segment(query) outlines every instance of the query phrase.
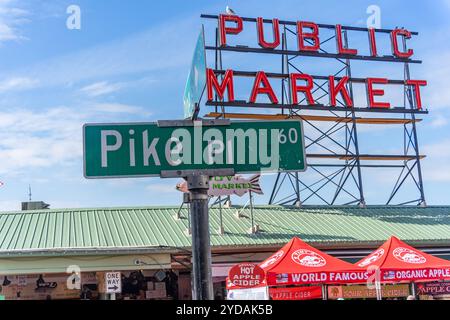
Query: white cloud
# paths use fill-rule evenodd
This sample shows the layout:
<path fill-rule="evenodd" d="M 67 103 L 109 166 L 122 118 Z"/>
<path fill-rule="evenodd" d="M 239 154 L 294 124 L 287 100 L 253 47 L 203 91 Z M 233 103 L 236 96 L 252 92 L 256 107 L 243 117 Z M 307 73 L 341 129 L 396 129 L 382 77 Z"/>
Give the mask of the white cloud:
<path fill-rule="evenodd" d="M 428 156 L 437 159 L 450 158 L 450 139 L 446 139 L 441 141 L 434 144 L 425 145 L 423 148 L 423 152 Z"/>
<path fill-rule="evenodd" d="M 0 158 L 2 162 L 0 173 L 12 174 L 16 171 L 27 168 L 48 167 L 55 165 L 63 166 L 72 162 L 81 160 L 82 150 L 82 127 L 84 123 L 89 122 L 93 119 L 108 120 L 108 118 L 95 111 L 82 108 L 76 110 L 66 107 L 56 107 L 44 111 L 14 110 L 0 113 Z"/>
<path fill-rule="evenodd" d="M 111 84 L 106 81 L 102 81 L 104 82 L 97 82 L 82 88 L 81 91 L 91 97 L 95 97 L 115 92 L 121 89 L 123 85 L 119 84 Z"/>
<path fill-rule="evenodd" d="M 430 111 L 447 108 L 450 106 L 450 92 L 447 84 L 450 79 L 450 66 L 446 63 L 444 63 L 450 59 L 450 49 L 443 44 L 449 43 L 450 38 L 448 34 L 448 24 L 446 24 L 442 27 L 437 29 L 433 28 L 432 31 L 427 31 L 423 36 L 427 39 L 423 42 L 428 44 L 423 50 L 424 54 L 423 57 L 424 65 L 419 67 L 422 71 L 420 76 L 415 78 L 422 78 L 428 81 L 428 86 L 421 89 L 423 97 L 424 104 Z M 436 50 L 437 46 L 441 49 Z"/>
<path fill-rule="evenodd" d="M 20 90 L 25 90 L 37 87 L 38 83 L 38 81 L 37 80 L 25 77 L 13 77 L 0 82 L 0 92 L 12 91 L 13 90 L 19 91 Z"/>
<path fill-rule="evenodd" d="M 188 70 L 193 51 L 193 43 L 195 43 L 196 32 L 192 33 L 179 32 L 182 30 L 189 30 L 198 28 L 198 19 L 196 15 L 183 20 L 179 20 L 154 27 L 146 31 L 120 39 L 47 60 L 43 60 L 33 65 L 29 65 L 15 71 L 11 74 L 4 75 L 8 78 L 26 77 L 39 80 L 39 85 L 48 87 L 71 84 L 75 84 L 84 81 L 121 75 L 125 75 L 177 68 L 181 70 Z M 98 83 L 96 87 L 102 87 Z"/>
<path fill-rule="evenodd" d="M 429 84 L 424 90 L 424 101 L 426 101 L 426 105 L 433 109 L 446 108 L 450 106 L 450 92 L 447 85 L 448 81 L 450 77 L 450 66 L 437 61 L 448 61 L 450 58 L 450 51 L 444 53 L 440 53 L 438 57 L 432 56 L 428 59 L 429 63 L 428 70 L 425 75 L 426 79 L 428 79 Z"/>
<path fill-rule="evenodd" d="M 434 167 L 429 170 L 425 169 L 426 175 L 424 179 L 424 180 L 428 181 L 439 182 L 450 182 L 450 171 L 448 170 L 448 166 L 446 166 L 442 165 L 438 167 Z"/>
<path fill-rule="evenodd" d="M 28 15 L 29 17 L 29 12 L 21 8 L 15 6 L 16 1 L 12 0 L 0 0 L 0 42 L 15 41 L 27 39 L 19 33 L 18 26 L 23 24 L 29 22 Z"/>
<path fill-rule="evenodd" d="M 27 109 L 14 106 L 16 102 L 12 99 L 12 103 L 4 100 L 1 104 L 9 108 L 0 109 L 0 179 L 19 178 L 34 172 L 38 169 L 54 168 L 63 172 L 65 167 L 74 166 L 79 166 L 82 161 L 82 124 L 93 122 L 108 122 L 133 121 L 137 118 L 145 117 L 150 118 L 151 114 L 148 109 L 140 106 L 112 102 L 106 103 L 86 100 L 76 101 L 76 108 L 61 106 L 43 109 L 39 105 L 35 105 L 33 109 Z M 13 90 L 17 90 L 38 85 L 32 78 L 13 78 L 0 83 L 0 93 Z M 90 85 L 92 90 L 100 88 L 105 89 L 109 84 Z"/>
<path fill-rule="evenodd" d="M 0 201 L 0 211 L 17 211 L 21 210 L 21 201 L 19 200 L 6 200 L 4 201 Z"/>
<path fill-rule="evenodd" d="M 0 178 L 4 180 L 11 177 L 20 177 L 28 170 L 35 171 L 39 168 L 62 168 L 74 165 L 78 166 L 82 160 L 82 124 L 93 122 L 106 122 L 131 121 L 136 115 L 149 117 L 150 113 L 141 107 L 122 104 L 94 104 L 93 106 L 84 101 L 76 109 L 63 106 L 43 110 L 38 108 L 34 111 L 22 109 L 10 109 L 6 111 L 0 110 L 0 157 L 1 161 L 0 172 Z"/>
<path fill-rule="evenodd" d="M 23 110 L 6 112 L 0 112 L 0 159 L 2 159 L 2 164 L 0 168 L 0 173 L 12 175 L 18 171 L 28 168 L 35 168 L 50 167 L 56 165 L 63 165 L 75 159 L 79 159 L 82 154 L 82 147 L 81 128 L 86 114 L 72 112 L 69 108 L 60 107 L 37 113 Z"/>
<path fill-rule="evenodd" d="M 14 31 L 11 27 L 4 23 L 0 22 L 0 41 L 6 41 L 15 40 L 19 39 L 18 35 L 16 35 L 15 30 Z"/>
<path fill-rule="evenodd" d="M 51 199 L 51 198 L 44 202 L 50 204 L 50 209 L 57 209 L 76 208 L 82 208 L 87 206 L 83 203 L 79 201 L 71 201 L 56 199 Z"/>
<path fill-rule="evenodd" d="M 431 122 L 431 126 L 435 128 L 439 128 L 447 125 L 448 123 L 448 122 L 447 118 L 441 115 L 437 115 L 437 116 L 433 118 Z"/>
<path fill-rule="evenodd" d="M 450 172 L 449 168 L 450 158 L 450 139 L 446 139 L 441 141 L 434 144 L 426 145 L 422 148 L 422 153 L 427 155 L 427 158 L 423 161 L 424 173 L 424 179 L 428 181 L 441 182 L 450 182 Z"/>
<path fill-rule="evenodd" d="M 115 113 L 119 113 L 136 114 L 144 116 L 149 116 L 152 114 L 144 110 L 144 108 L 137 106 L 130 105 L 117 103 L 98 103 L 93 106 L 93 110 L 100 112 Z"/>
<path fill-rule="evenodd" d="M 179 191 L 176 191 L 176 183 L 178 183 L 179 182 L 175 180 L 174 179 L 172 184 L 159 183 L 155 183 L 150 185 L 145 188 L 146 190 L 147 191 L 154 194 L 159 194 L 163 193 L 172 194 Z M 181 191 L 180 194 L 181 196 Z"/>

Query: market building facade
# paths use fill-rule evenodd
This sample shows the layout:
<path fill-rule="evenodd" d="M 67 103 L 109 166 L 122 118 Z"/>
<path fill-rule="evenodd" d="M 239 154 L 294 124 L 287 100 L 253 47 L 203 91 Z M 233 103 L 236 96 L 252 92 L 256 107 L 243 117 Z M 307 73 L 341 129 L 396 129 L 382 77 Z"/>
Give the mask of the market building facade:
<path fill-rule="evenodd" d="M 104 283 L 106 273 L 116 271 L 121 273 L 121 289 L 115 299 L 191 299 L 191 241 L 188 211 L 173 207 L 41 210 L 0 213 L 0 295 L 2 299 L 13 300 L 40 299 L 107 299 L 111 297 Z M 369 207 L 365 208 L 349 207 L 302 207 L 261 206 L 253 208 L 253 227 L 250 209 L 233 208 L 212 208 L 210 212 L 211 225 L 212 269 L 216 300 L 226 298 L 225 281 L 231 267 L 240 262 L 261 263 L 294 237 L 298 237 L 309 244 L 335 257 L 354 263 L 365 257 L 392 236 L 396 236 L 419 250 L 450 261 L 450 207 Z M 418 295 L 447 298 L 447 283 L 418 284 Z M 365 292 L 361 287 L 347 288 L 334 287 L 330 292 L 348 297 L 360 293 L 370 298 L 370 292 Z M 392 289 L 404 290 L 403 286 Z"/>

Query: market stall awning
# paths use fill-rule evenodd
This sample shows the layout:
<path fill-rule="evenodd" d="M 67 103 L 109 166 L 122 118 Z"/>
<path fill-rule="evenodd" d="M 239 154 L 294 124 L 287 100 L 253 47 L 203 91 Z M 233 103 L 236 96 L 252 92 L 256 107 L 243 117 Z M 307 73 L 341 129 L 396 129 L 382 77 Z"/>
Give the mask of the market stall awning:
<path fill-rule="evenodd" d="M 295 237 L 280 250 L 259 265 L 266 273 L 267 284 L 271 286 L 278 285 L 320 284 L 357 283 L 365 282 L 368 276 L 366 270 L 331 256 L 309 245 L 298 238 Z"/>
<path fill-rule="evenodd" d="M 391 237 L 388 241 L 368 256 L 355 264 L 357 267 L 374 272 L 376 270 L 380 270 L 380 281 L 383 282 L 422 281 L 428 281 L 445 280 L 450 279 L 450 261 L 442 259 L 436 257 L 416 249 L 395 237 Z"/>

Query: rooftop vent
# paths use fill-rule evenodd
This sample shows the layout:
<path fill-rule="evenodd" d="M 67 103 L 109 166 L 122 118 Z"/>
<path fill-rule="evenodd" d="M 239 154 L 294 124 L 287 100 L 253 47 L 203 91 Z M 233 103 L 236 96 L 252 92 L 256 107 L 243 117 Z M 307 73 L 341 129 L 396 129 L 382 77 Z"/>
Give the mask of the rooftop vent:
<path fill-rule="evenodd" d="M 40 210 L 45 209 L 49 209 L 50 207 L 50 205 L 45 203 L 46 202 L 38 201 L 30 201 L 28 202 L 22 202 L 22 211 Z"/>

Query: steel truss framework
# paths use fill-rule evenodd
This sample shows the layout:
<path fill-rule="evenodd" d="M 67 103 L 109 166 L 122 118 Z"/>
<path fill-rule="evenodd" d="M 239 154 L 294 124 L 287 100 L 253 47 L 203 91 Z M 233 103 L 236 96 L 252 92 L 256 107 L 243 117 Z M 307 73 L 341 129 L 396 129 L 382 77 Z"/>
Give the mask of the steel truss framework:
<path fill-rule="evenodd" d="M 362 169 L 396 170 L 395 178 L 392 184 L 392 189 L 386 198 L 385 205 L 404 205 L 411 204 L 426 206 L 421 166 L 421 159 L 425 158 L 420 154 L 416 124 L 421 120 L 416 118 L 416 114 L 425 114 L 429 112 L 416 110 L 414 88 L 405 84 L 410 78 L 409 63 L 421 63 L 415 60 L 395 61 L 402 62 L 404 70 L 404 79 L 389 81 L 393 84 L 404 85 L 404 106 L 386 110 L 376 110 L 352 108 L 342 108 L 335 110 L 327 106 L 328 102 L 320 103 L 329 95 L 328 77 L 313 76 L 315 88 L 313 92 L 314 98 L 318 104 L 314 106 L 301 105 L 306 99 L 300 102 L 300 106 L 292 106 L 290 90 L 289 74 L 293 72 L 303 73 L 299 62 L 301 55 L 288 49 L 288 36 L 297 35 L 291 22 L 280 21 L 282 49 L 278 53 L 282 58 L 281 73 L 267 73 L 268 77 L 281 79 L 281 105 L 287 108 L 281 108 L 281 114 L 275 116 L 279 119 L 297 118 L 303 120 L 304 127 L 309 179 L 304 178 L 305 173 L 278 173 L 270 197 L 269 204 L 294 205 L 310 204 L 366 206 Z M 403 152 L 399 155 L 377 155 L 360 153 L 357 127 L 360 123 L 373 125 L 384 124 L 403 126 Z M 230 107 L 267 107 L 271 105 L 219 101 L 216 95 L 216 100 L 205 104 L 215 107 L 215 111 L 206 116 L 218 118 L 236 118 L 245 119 L 258 118 L 250 114 L 235 114 L 228 112 Z M 339 66 L 334 75 L 338 79 L 344 76 L 350 77 L 347 87 L 350 97 L 354 101 L 353 83 L 361 83 L 365 80 L 352 77 L 351 57 L 337 57 L 321 48 L 320 54 L 338 61 Z M 206 50 L 213 51 L 215 56 L 215 73 L 221 76 L 225 71 L 222 62 L 222 55 L 228 51 L 247 52 L 261 51 L 244 47 L 219 47 L 219 32 L 216 28 L 215 46 L 206 46 Z M 359 111 L 368 112 L 374 111 L 399 115 L 402 117 L 385 119 L 359 117 Z M 343 44 L 348 47 L 348 30 L 368 31 L 363 28 L 343 27 Z M 408 193 L 412 198 L 399 201 L 401 190 L 408 188 Z M 235 76 L 254 76 L 257 72 L 234 71 Z M 311 110 L 321 110 L 322 116 L 311 115 Z M 335 35 L 321 42 L 321 46 L 335 39 Z M 202 18 L 217 19 L 217 16 L 202 15 Z M 344 102 L 338 99 L 338 106 L 346 107 Z M 390 57 L 379 57 L 383 60 L 393 62 Z M 334 26 L 322 25 L 319 27 L 332 29 Z M 407 49 L 406 42 L 403 38 L 403 50 Z M 251 18 L 242 18 L 246 21 L 257 21 Z M 377 30 L 386 34 L 389 30 Z M 411 192 L 411 186 L 415 191 Z"/>

